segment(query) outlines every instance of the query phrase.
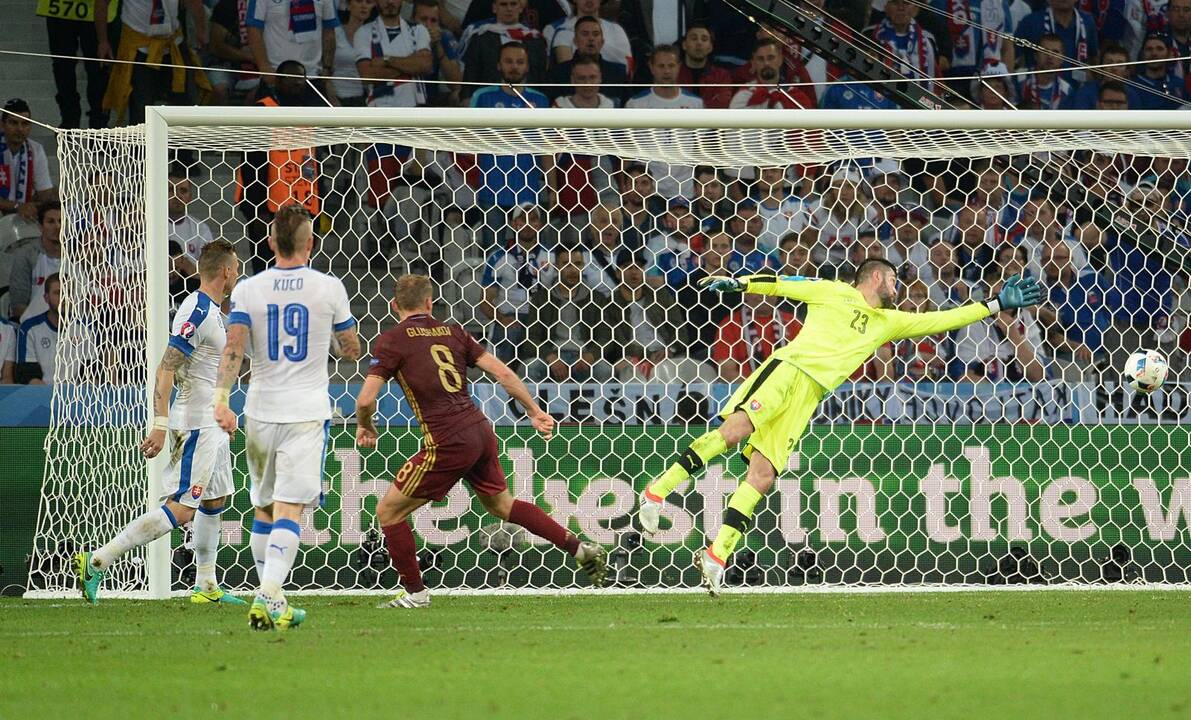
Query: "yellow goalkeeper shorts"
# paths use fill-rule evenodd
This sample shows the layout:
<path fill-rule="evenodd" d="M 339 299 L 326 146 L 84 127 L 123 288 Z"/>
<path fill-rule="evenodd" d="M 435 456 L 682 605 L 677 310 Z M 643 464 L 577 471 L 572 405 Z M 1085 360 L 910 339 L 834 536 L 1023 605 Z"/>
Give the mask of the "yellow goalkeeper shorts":
<path fill-rule="evenodd" d="M 741 452 L 747 461 L 755 449 L 771 462 L 779 474 L 785 469 L 790 456 L 807 427 L 823 395 L 824 389 L 801 370 L 793 365 L 772 356 L 756 369 L 734 393 L 720 412 L 720 417 L 724 419 L 741 409 L 749 416 L 754 428 Z"/>

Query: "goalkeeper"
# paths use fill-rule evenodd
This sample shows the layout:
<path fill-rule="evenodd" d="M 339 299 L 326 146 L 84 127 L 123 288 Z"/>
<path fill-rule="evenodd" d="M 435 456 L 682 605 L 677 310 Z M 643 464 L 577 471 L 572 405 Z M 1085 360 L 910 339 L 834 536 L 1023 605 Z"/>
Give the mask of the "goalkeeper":
<path fill-rule="evenodd" d="M 1011 312 L 1041 302 L 1042 290 L 1032 278 L 1013 277 L 1006 281 L 995 299 L 938 312 L 912 313 L 890 309 L 898 299 L 897 269 L 885 259 L 868 258 L 860 264 L 853 284 L 804 277 L 761 274 L 739 277 L 708 276 L 699 283 L 712 291 L 752 293 L 791 298 L 808 304 L 806 320 L 796 339 L 770 356 L 739 387 L 720 412 L 721 426 L 696 439 L 657 480 L 643 491 L 637 513 L 642 530 L 651 535 L 658 530 L 663 501 L 670 492 L 713 459 L 747 438 L 742 454 L 748 464 L 747 478 L 731 496 L 716 538 L 697 560 L 706 587 L 713 596 L 719 593 L 726 562 L 746 530 L 756 504 L 771 487 L 779 469 L 783 469 L 821 399 L 841 384 L 882 345 L 893 340 L 931 335 L 956 329 L 1003 311 Z"/>

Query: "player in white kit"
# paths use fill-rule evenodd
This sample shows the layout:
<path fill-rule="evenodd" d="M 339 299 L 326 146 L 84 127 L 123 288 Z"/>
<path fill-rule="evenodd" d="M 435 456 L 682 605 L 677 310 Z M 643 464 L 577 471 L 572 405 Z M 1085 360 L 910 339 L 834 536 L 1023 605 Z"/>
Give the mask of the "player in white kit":
<path fill-rule="evenodd" d="M 100 583 L 109 566 L 128 551 L 145 544 L 193 520 L 197 582 L 190 599 L 195 603 L 247 604 L 220 588 L 215 577 L 216 558 L 221 531 L 221 516 L 233 491 L 229 436 L 216 425 L 213 410 L 216 375 L 227 338 L 220 306 L 236 285 L 240 264 L 232 244 L 221 240 L 205 246 L 199 258 L 200 289 L 183 300 L 173 322 L 168 346 L 157 369 L 151 429 L 139 448 L 147 459 L 157 456 L 168 443 L 170 461 L 163 479 L 159 508 L 149 510 L 130 523 L 100 549 L 75 555 L 75 568 L 84 599 L 96 604 Z M 169 399 L 177 380 L 178 394 L 171 407 Z"/>
<path fill-rule="evenodd" d="M 257 630 L 298 627 L 305 619 L 305 611 L 289 606 L 281 590 L 297 554 L 300 534 L 299 523 L 303 510 L 320 499 L 331 411 L 327 362 L 335 338 L 339 356 L 354 361 L 360 357 L 360 345 L 346 290 L 339 279 L 307 267 L 313 244 L 312 219 L 304 207 L 297 203 L 280 208 L 272 222 L 269 243 L 276 260 L 272 267 L 239 283 L 233 292 L 227 342 L 219 370 L 215 401 L 215 417 L 222 429 L 234 435 L 238 418 L 228 406 L 229 389 L 240 373 L 246 345 L 252 342 L 252 374 L 245 407 L 245 426 L 251 500 L 256 509 L 251 545 L 261 585 L 249 611 L 250 626 Z"/>

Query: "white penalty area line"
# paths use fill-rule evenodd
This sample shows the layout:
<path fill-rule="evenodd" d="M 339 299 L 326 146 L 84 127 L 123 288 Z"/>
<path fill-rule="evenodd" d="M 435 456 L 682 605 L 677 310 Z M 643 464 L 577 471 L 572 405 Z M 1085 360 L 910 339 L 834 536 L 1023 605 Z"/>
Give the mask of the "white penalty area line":
<path fill-rule="evenodd" d="M 986 585 L 977 584 L 951 585 L 858 586 L 836 585 L 774 586 L 761 587 L 729 586 L 724 588 L 723 595 L 844 595 L 925 594 L 1035 592 L 1191 592 L 1191 584 L 1087 584 L 1063 583 L 1059 584 Z M 431 588 L 433 597 L 553 597 L 619 595 L 662 596 L 707 594 L 702 587 L 602 588 Z M 295 589 L 287 592 L 287 596 L 346 597 L 378 597 L 391 595 L 396 589 L 310 590 Z M 78 598 L 78 591 L 39 591 L 26 592 L 23 599 L 42 600 Z M 142 591 L 112 591 L 104 593 L 104 599 L 147 600 L 149 595 Z M 188 597 L 191 591 L 179 590 L 171 593 L 172 598 Z M 234 594 L 251 594 L 253 589 L 228 590 Z"/>

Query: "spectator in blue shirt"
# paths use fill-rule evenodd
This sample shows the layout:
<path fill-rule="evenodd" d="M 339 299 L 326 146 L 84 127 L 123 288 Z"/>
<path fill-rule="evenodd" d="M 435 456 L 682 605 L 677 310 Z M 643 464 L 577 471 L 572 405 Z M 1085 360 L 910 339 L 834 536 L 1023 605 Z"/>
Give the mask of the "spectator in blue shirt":
<path fill-rule="evenodd" d="M 1162 35 L 1152 34 L 1146 38 L 1142 50 L 1142 59 L 1146 61 L 1141 72 L 1134 78 L 1135 85 L 1128 88 L 1129 103 L 1130 109 L 1159 110 L 1177 109 L 1186 102 L 1186 94 L 1183 81 L 1174 71 L 1176 65 L 1167 61 L 1170 55 L 1166 40 Z"/>
<path fill-rule="evenodd" d="M 1056 239 L 1045 244 L 1042 249 L 1043 283 L 1048 293 L 1048 301 L 1037 308 L 1038 319 L 1047 332 L 1047 338 L 1056 358 L 1061 360 L 1070 359 L 1075 362 L 1076 376 L 1067 379 L 1081 379 L 1101 351 L 1103 344 L 1103 334 L 1111 325 L 1110 307 L 1117 305 L 1110 296 L 1111 291 L 1099 273 L 1089 268 L 1081 276 L 1072 261 L 1071 247 L 1062 239 Z"/>
<path fill-rule="evenodd" d="M 504 227 L 509 210 L 525 203 L 549 207 L 553 205 L 551 189 L 547 185 L 547 180 L 553 173 L 553 158 L 547 154 L 540 157 L 528 154 L 505 156 L 482 154 L 476 158 L 482 177 L 481 184 L 476 193 L 476 202 L 485 212 L 481 239 L 484 249 L 491 249 L 495 244 L 496 234 Z M 471 107 L 492 109 L 507 108 L 549 108 L 551 103 L 544 94 L 523 85 L 529 70 L 529 56 L 524 45 L 518 42 L 508 42 L 500 50 L 499 72 L 505 84 L 485 87 L 474 93 L 471 99 Z"/>
<path fill-rule="evenodd" d="M 822 96 L 819 104 L 822 109 L 860 110 L 875 109 L 898 109 L 898 105 L 881 93 L 864 84 L 832 84 Z M 839 78 L 840 81 L 852 81 L 856 79 L 849 75 L 844 75 Z"/>
<path fill-rule="evenodd" d="M 1046 8 L 1027 15 L 1018 26 L 1016 35 L 1038 45 L 1043 35 L 1056 34 L 1063 42 L 1064 67 L 1071 68 L 1077 62 L 1082 65 L 1090 64 L 1099 54 L 1097 26 L 1091 15 L 1077 8 L 1077 0 L 1048 0 Z M 1025 67 L 1036 67 L 1035 52 L 1028 47 L 1024 49 Z M 1078 70 L 1071 73 L 1075 80 L 1082 81 L 1086 79 L 1084 71 Z"/>
<path fill-rule="evenodd" d="M 539 209 L 529 203 L 514 209 L 510 219 L 514 237 L 505 247 L 497 250 L 488 257 L 482 281 L 486 298 L 481 310 L 492 320 L 488 334 L 495 355 L 503 361 L 510 362 L 515 359 L 526 338 L 526 329 L 531 319 L 531 295 L 552 285 L 557 275 L 550 250 L 542 244 L 539 235 L 543 222 Z"/>
<path fill-rule="evenodd" d="M 1067 109 L 1096 109 L 1098 104 L 1099 92 L 1103 83 L 1110 80 L 1123 81 L 1129 79 L 1132 66 L 1125 64 L 1131 61 L 1127 50 L 1119 44 L 1110 42 L 1105 44 L 1101 51 L 1098 64 L 1103 66 L 1093 73 L 1086 81 L 1079 85 L 1075 92 L 1068 100 Z"/>
<path fill-rule="evenodd" d="M 462 77 L 461 54 L 458 40 L 450 31 L 442 27 L 440 20 L 440 9 L 438 0 L 414 0 L 412 17 L 415 24 L 425 27 L 429 35 L 433 64 L 431 72 L 425 78 L 431 80 L 458 82 Z M 433 106 L 453 106 L 458 104 L 458 86 L 438 84 L 425 85 L 426 105 Z"/>
<path fill-rule="evenodd" d="M 727 222 L 727 232 L 734 239 L 735 249 L 734 262 L 747 272 L 756 272 L 773 269 L 774 263 L 770 255 L 758 247 L 758 240 L 765 227 L 765 219 L 758 214 L 756 203 L 753 199 L 746 199 L 739 202 L 736 214 Z"/>
<path fill-rule="evenodd" d="M 1172 304 L 1172 275 L 1165 267 L 1161 254 L 1124 236 L 1117 227 L 1111 227 L 1104 233 L 1104 243 L 1119 300 L 1115 305 L 1114 322 L 1139 328 L 1157 329 L 1164 326 Z M 1144 179 L 1126 197 L 1124 210 L 1118 217 L 1118 224 L 1130 226 L 1131 235 L 1160 229 L 1160 219 L 1167 209 L 1161 191 Z"/>

